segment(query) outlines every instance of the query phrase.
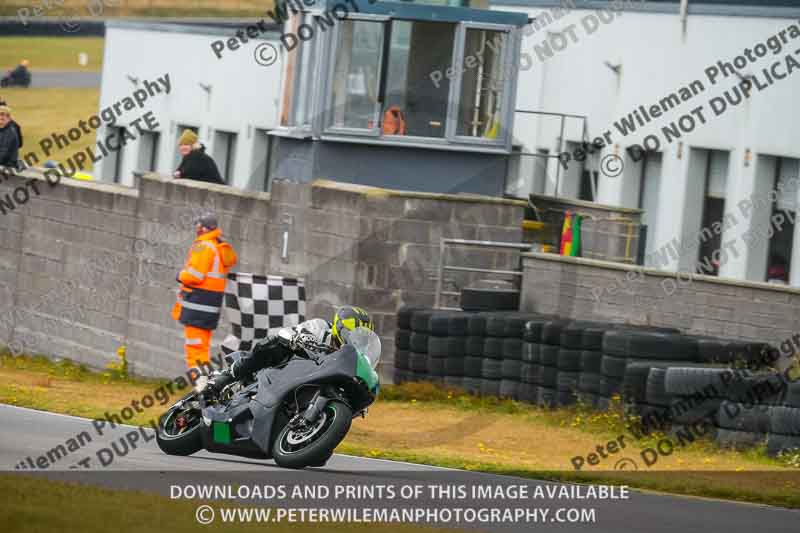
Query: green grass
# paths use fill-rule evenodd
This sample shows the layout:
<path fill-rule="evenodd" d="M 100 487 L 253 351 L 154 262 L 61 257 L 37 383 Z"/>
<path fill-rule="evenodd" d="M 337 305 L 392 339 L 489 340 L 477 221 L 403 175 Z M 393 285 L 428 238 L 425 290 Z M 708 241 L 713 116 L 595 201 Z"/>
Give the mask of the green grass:
<path fill-rule="evenodd" d="M 22 475 L 0 474 L 0 491 L 3 495 L 3 503 L 0 507 L 0 519 L 5 533 L 54 533 L 107 533 L 111 531 L 118 533 L 151 532 L 162 531 L 172 533 L 195 533 L 199 531 L 225 532 L 236 531 L 305 532 L 309 533 L 322 530 L 334 533 L 350 532 L 403 533 L 417 532 L 444 533 L 457 530 L 399 525 L 363 524 L 328 524 L 278 523 L 260 524 L 256 522 L 225 524 L 217 520 L 208 525 L 199 525 L 194 517 L 198 505 L 207 504 L 215 508 L 223 506 L 238 507 L 236 502 L 185 500 L 173 500 L 160 495 L 136 491 L 113 490 Z"/>
<path fill-rule="evenodd" d="M 24 158 L 29 152 L 34 152 L 39 160 L 39 166 L 49 159 L 60 161 L 64 161 L 75 153 L 95 143 L 95 133 L 82 135 L 79 139 L 63 149 L 55 149 L 47 156 L 39 144 L 41 140 L 55 133 L 64 134 L 72 128 L 77 127 L 80 120 L 85 120 L 98 112 L 99 98 L 99 89 L 73 88 L 44 88 L 30 89 L 14 88 L 0 90 L 0 96 L 7 101 L 12 110 L 12 116 L 22 127 L 24 144 L 20 151 L 20 158 Z M 92 164 L 89 160 L 85 166 L 86 171 L 91 172 Z"/>
<path fill-rule="evenodd" d="M 62 70 L 93 72 L 100 72 L 103 59 L 104 37 L 30 37 L 14 36 L 0 38 L 0 69 L 7 70 L 15 67 L 23 59 L 28 59 L 31 63 L 30 68 L 34 78 L 37 71 Z M 87 66 L 81 66 L 78 61 L 78 55 L 82 52 L 88 53 L 88 62 Z"/>

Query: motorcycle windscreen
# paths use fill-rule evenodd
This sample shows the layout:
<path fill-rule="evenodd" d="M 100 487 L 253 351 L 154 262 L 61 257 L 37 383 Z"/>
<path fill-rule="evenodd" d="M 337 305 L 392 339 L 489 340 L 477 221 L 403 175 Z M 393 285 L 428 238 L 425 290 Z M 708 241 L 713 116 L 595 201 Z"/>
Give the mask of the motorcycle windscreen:
<path fill-rule="evenodd" d="M 343 335 L 345 342 L 354 347 L 359 354 L 367 359 L 372 369 L 376 369 L 380 360 L 381 352 L 381 341 L 377 334 L 373 331 L 363 327 L 359 327 L 351 331 L 347 330 Z"/>

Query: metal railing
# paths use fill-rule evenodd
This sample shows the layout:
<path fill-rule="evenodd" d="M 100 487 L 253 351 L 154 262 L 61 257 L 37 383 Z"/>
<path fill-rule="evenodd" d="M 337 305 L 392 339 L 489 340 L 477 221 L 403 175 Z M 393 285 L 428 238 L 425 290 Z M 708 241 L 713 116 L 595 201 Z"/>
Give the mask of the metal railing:
<path fill-rule="evenodd" d="M 435 301 L 434 306 L 435 309 L 449 310 L 460 310 L 460 308 L 450 307 L 445 307 L 441 305 L 442 296 L 460 296 L 460 292 L 452 291 L 444 291 L 442 287 L 445 271 L 468 272 L 484 273 L 517 276 L 522 276 L 522 270 L 511 270 L 469 267 L 445 264 L 447 245 L 480 247 L 487 248 L 514 249 L 521 251 L 527 251 L 532 248 L 531 244 L 519 243 L 513 243 L 494 241 L 470 240 L 450 238 L 440 238 L 440 250 L 436 281 Z"/>

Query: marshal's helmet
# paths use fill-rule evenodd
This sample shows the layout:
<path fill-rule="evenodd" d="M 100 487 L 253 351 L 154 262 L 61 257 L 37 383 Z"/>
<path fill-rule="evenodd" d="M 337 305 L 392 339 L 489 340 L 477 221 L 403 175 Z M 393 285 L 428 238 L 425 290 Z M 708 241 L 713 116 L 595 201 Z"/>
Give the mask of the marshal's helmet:
<path fill-rule="evenodd" d="M 345 306 L 337 310 L 334 316 L 331 331 L 334 339 L 341 347 L 346 341 L 347 332 L 352 331 L 360 327 L 364 327 L 374 332 L 374 326 L 370 316 L 366 311 L 359 307 Z"/>

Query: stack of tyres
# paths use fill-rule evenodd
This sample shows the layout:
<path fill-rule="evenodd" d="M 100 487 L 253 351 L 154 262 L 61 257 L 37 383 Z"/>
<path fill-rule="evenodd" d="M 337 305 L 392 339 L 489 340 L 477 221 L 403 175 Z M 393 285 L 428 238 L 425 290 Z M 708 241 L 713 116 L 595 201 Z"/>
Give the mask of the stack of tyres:
<path fill-rule="evenodd" d="M 562 328 L 560 336 L 560 347 L 556 364 L 558 371 L 556 380 L 558 401 L 558 405 L 570 405 L 578 401 L 590 407 L 596 407 L 599 387 L 602 337 L 604 333 L 612 325 L 603 323 L 587 321 L 574 321 L 567 324 Z"/>
<path fill-rule="evenodd" d="M 500 388 L 500 396 L 505 398 L 520 399 L 520 391 L 522 384 L 522 337 L 527 319 L 524 315 L 511 315 L 506 318 L 503 334 L 503 344 L 502 353 L 503 357 Z"/>
<path fill-rule="evenodd" d="M 538 390 L 537 404 L 544 407 L 555 407 L 558 403 L 558 361 L 562 330 L 568 325 L 569 321 L 557 319 L 549 320 L 542 325 L 541 336 L 541 342 L 539 348 L 539 356 L 541 376 L 541 384 Z"/>
<path fill-rule="evenodd" d="M 606 332 L 603 339 L 602 386 L 604 395 L 608 397 L 618 393 L 629 396 L 624 401 L 637 407 L 640 414 L 653 412 L 662 413 L 667 410 L 664 406 L 649 405 L 646 400 L 646 386 L 649 375 L 648 363 L 656 365 L 665 365 L 672 361 L 677 364 L 697 361 L 697 345 L 694 339 L 674 332 L 646 329 L 622 328 Z M 642 363 L 634 367 L 626 374 L 628 363 Z"/>
<path fill-rule="evenodd" d="M 761 343 L 730 340 L 707 336 L 696 336 L 692 337 L 697 345 L 697 360 L 702 363 L 720 364 L 736 368 L 745 368 L 751 370 L 757 370 L 771 366 L 777 360 L 778 356 L 775 349 L 765 343 Z"/>
<path fill-rule="evenodd" d="M 771 414 L 774 410 L 773 406 L 779 403 L 783 397 L 783 389 L 779 375 L 770 373 L 754 374 L 750 371 L 706 366 L 675 366 L 666 369 L 664 380 L 665 393 L 673 396 L 670 412 L 673 425 L 697 425 L 701 417 L 710 418 L 718 428 L 715 432 L 717 443 L 724 447 L 744 448 L 764 441 L 771 428 Z M 716 411 L 709 413 L 716 406 Z"/>
<path fill-rule="evenodd" d="M 560 347 L 556 364 L 558 371 L 556 381 L 556 401 L 558 406 L 568 406 L 576 403 L 579 372 L 580 368 L 582 323 L 573 321 L 562 329 L 560 341 Z"/>
<path fill-rule="evenodd" d="M 716 414 L 722 401 L 722 398 L 710 397 L 689 405 L 679 397 L 668 393 L 666 387 L 666 373 L 669 368 L 715 368 L 708 365 L 689 363 L 682 361 L 638 361 L 628 365 L 624 387 L 625 397 L 636 402 L 637 410 L 644 420 L 650 415 L 654 420 L 663 420 L 675 429 L 679 429 L 683 426 L 693 426 L 697 424 L 716 420 Z M 643 395 L 641 393 L 641 378 L 645 381 Z M 639 374 L 644 374 L 643 378 Z"/>
<path fill-rule="evenodd" d="M 412 313 L 410 321 L 411 331 L 409 342 L 409 346 L 410 352 L 409 357 L 410 381 L 423 381 L 429 379 L 429 370 L 428 339 L 430 335 L 430 321 L 435 312 L 429 308 L 424 310 L 416 310 Z"/>
<path fill-rule="evenodd" d="M 608 407 L 607 401 L 603 401 L 601 384 L 602 374 L 602 342 L 605 332 L 613 326 L 610 325 L 594 325 L 586 327 L 583 331 L 580 356 L 577 392 L 578 398 L 583 404 L 602 410 Z"/>
<path fill-rule="evenodd" d="M 503 357 L 503 347 L 505 327 L 505 313 L 495 312 L 488 315 L 486 319 L 486 337 L 484 338 L 483 351 L 480 392 L 482 396 L 499 396 L 502 377 Z"/>
<path fill-rule="evenodd" d="M 610 325 L 595 322 L 581 321 L 574 321 L 563 327 L 560 337 L 560 347 L 556 364 L 558 371 L 556 380 L 557 400 L 558 405 L 566 406 L 576 403 L 580 394 L 582 402 L 590 406 L 597 404 L 593 392 L 581 393 L 580 388 L 581 374 L 583 365 L 584 351 L 591 352 L 587 357 L 586 363 L 590 367 L 593 362 L 597 363 L 597 370 L 599 375 L 600 352 L 593 351 L 600 348 L 603 333 Z M 591 360 L 594 353 L 595 361 Z"/>
<path fill-rule="evenodd" d="M 720 405 L 716 418 L 718 429 L 716 436 L 717 443 L 723 447 L 745 448 L 765 442 L 769 433 L 783 434 L 792 427 L 791 422 L 787 427 L 780 424 L 784 419 L 780 415 L 784 413 L 797 415 L 798 411 L 784 410 L 781 405 L 785 400 L 785 383 L 779 374 L 772 372 L 762 372 L 756 373 L 746 370 L 729 370 L 722 377 L 720 387 L 724 389 L 725 400 Z M 800 424 L 794 423 L 794 429 L 800 430 Z M 780 419 L 775 428 L 776 416 Z"/>
<path fill-rule="evenodd" d="M 399 384 L 410 380 L 411 376 L 410 359 L 411 318 L 414 311 L 422 309 L 411 307 L 404 307 L 399 310 L 397 314 L 397 328 L 395 334 L 395 354 L 394 363 L 395 369 L 394 382 Z"/>
<path fill-rule="evenodd" d="M 469 314 L 461 312 L 435 312 L 430 319 L 430 335 L 428 339 L 428 373 L 431 381 L 444 383 L 449 386 L 462 388 L 464 376 L 464 360 L 466 345 L 466 335 L 468 330 Z"/>
<path fill-rule="evenodd" d="M 520 400 L 533 404 L 537 403 L 538 399 L 538 392 L 541 385 L 541 374 L 540 353 L 542 327 L 545 321 L 534 319 L 526 322 L 523 330 L 522 360 L 520 369 L 522 377 L 522 383 L 520 387 Z"/>
<path fill-rule="evenodd" d="M 489 313 L 475 313 L 468 316 L 467 329 L 468 334 L 465 338 L 465 349 L 463 361 L 463 365 L 464 369 L 462 383 L 463 389 L 472 394 L 480 394 L 481 390 L 483 361 L 483 354 L 486 331 L 486 325 Z"/>
<path fill-rule="evenodd" d="M 505 322 L 502 332 L 503 339 L 502 348 L 502 362 L 500 392 L 501 397 L 527 401 L 535 400 L 534 392 L 527 381 L 523 367 L 524 365 L 528 374 L 530 380 L 530 361 L 524 361 L 525 353 L 529 343 L 524 340 L 529 322 L 533 320 L 540 319 L 540 315 L 514 312 L 504 315 Z M 500 333 L 500 331 L 495 329 L 495 323 L 489 331 Z M 530 349 L 527 356 L 531 355 Z"/>
<path fill-rule="evenodd" d="M 785 391 L 777 406 L 772 408 L 770 419 L 770 428 L 767 443 L 767 452 L 771 455 L 777 455 L 784 452 L 795 453 L 800 453 L 800 381 L 785 383 Z"/>
<path fill-rule="evenodd" d="M 609 330 L 604 334 L 602 346 L 601 373 L 599 388 L 599 392 L 600 398 L 598 403 L 602 406 L 607 406 L 613 396 L 621 394 L 624 375 L 627 362 L 628 351 L 625 334 L 625 330 Z"/>

